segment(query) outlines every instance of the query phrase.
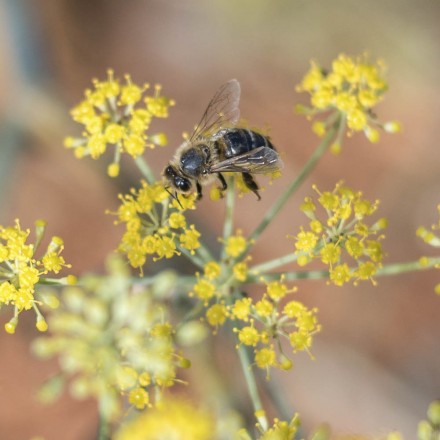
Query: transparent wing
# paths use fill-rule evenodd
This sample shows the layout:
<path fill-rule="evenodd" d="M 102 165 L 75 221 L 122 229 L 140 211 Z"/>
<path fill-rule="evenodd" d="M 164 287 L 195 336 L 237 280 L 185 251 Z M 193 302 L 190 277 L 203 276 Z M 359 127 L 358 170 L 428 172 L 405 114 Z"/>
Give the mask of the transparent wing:
<path fill-rule="evenodd" d="M 276 151 L 271 148 L 263 146 L 240 155 L 222 161 L 212 166 L 209 171 L 212 173 L 219 172 L 245 172 L 257 174 L 271 173 L 272 172 L 277 171 L 283 167 L 283 163 Z"/>
<path fill-rule="evenodd" d="M 232 79 L 221 86 L 210 101 L 200 121 L 196 127 L 190 138 L 190 142 L 202 136 L 208 136 L 213 134 L 221 128 L 230 126 L 234 126 L 237 122 L 240 114 L 239 110 L 240 88 L 240 84 L 236 79 Z"/>

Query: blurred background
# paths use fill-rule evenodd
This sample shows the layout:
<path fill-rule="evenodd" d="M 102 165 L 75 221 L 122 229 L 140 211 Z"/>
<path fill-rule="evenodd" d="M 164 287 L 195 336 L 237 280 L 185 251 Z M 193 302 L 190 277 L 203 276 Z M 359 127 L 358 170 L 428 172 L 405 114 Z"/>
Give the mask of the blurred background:
<path fill-rule="evenodd" d="M 79 161 L 61 145 L 66 135 L 79 135 L 81 128 L 69 119 L 69 109 L 81 100 L 93 77 L 104 79 L 109 66 L 120 76 L 129 72 L 135 82 L 161 82 L 164 94 L 177 100 L 169 118 L 159 126 L 169 136 L 170 146 L 148 154 L 148 161 L 158 175 L 181 141 L 182 132 L 193 128 L 219 84 L 236 77 L 242 85 L 241 114 L 254 126 L 270 125 L 270 133 L 285 162 L 284 176 L 266 187 L 258 204 L 252 194 L 241 199 L 235 225 L 250 232 L 274 199 L 298 171 L 318 144 L 307 120 L 293 113 L 294 104 L 308 100 L 293 90 L 315 58 L 325 67 L 342 51 L 354 57 L 367 50 L 373 59 L 383 58 L 388 66 L 389 91 L 377 111 L 380 121 L 396 119 L 403 123 L 403 131 L 396 135 L 383 134 L 380 143 L 372 145 L 360 134 L 346 140 L 341 156 L 326 155 L 313 174 L 264 235 L 252 254 L 255 263 L 293 250 L 292 236 L 306 220 L 297 207 L 314 182 L 322 189 L 331 189 L 340 178 L 372 200 L 381 199 L 380 214 L 390 220 L 385 242 L 386 262 L 411 261 L 433 252 L 415 236 L 416 227 L 437 222 L 436 206 L 440 201 L 440 26 L 440 3 L 436 1 L 387 0 L 379 2 L 299 0 L 184 1 L 48 0 L 37 2 L 9 0 L 0 3 L 0 196 L 1 200 L 0 223 L 6 225 L 19 217 L 24 228 L 32 227 L 35 219 L 47 219 L 49 235 L 61 235 L 65 241 L 65 259 L 73 264 L 73 272 L 102 271 L 105 256 L 116 248 L 121 232 L 104 210 L 117 208 L 117 192 L 126 191 L 140 177 L 132 167 L 118 179 L 109 179 L 105 173 L 106 163 L 86 159 Z M 281 394 L 301 415 L 306 432 L 323 421 L 330 423 L 335 435 L 362 433 L 376 437 L 396 428 L 408 439 L 415 438 L 416 427 L 431 400 L 440 396 L 440 300 L 432 290 L 440 280 L 440 272 L 432 271 L 380 279 L 377 288 L 368 283 L 336 289 L 318 281 L 300 282 L 298 298 L 318 309 L 323 328 L 313 348 L 314 362 L 306 355 L 296 355 L 294 370 L 273 375 Z M 34 400 L 39 384 L 56 370 L 56 363 L 36 361 L 29 352 L 29 343 L 35 336 L 34 318 L 23 316 L 14 337 L 0 331 L 0 439 L 27 440 L 38 434 L 47 440 L 94 439 L 97 421 L 94 402 L 74 402 L 66 395 L 59 404 L 43 407 Z M 215 245 L 223 220 L 223 203 L 204 199 L 198 208 L 196 219 L 208 240 Z M 1 312 L 2 327 L 10 316 Z"/>

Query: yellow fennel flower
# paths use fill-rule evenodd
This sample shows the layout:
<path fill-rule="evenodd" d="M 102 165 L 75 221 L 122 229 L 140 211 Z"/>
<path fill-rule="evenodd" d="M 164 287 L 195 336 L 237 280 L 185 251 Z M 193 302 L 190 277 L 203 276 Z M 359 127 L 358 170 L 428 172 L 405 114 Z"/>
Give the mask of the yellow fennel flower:
<path fill-rule="evenodd" d="M 255 347 L 255 364 L 260 368 L 266 369 L 269 374 L 270 368 L 275 367 L 288 370 L 292 367 L 292 363 L 287 354 L 283 352 L 281 343 L 284 339 L 290 344 L 293 353 L 300 351 L 305 351 L 309 353 L 313 340 L 313 336 L 321 330 L 317 317 L 317 308 L 309 309 L 302 303 L 294 300 L 284 301 L 289 295 L 297 291 L 296 287 L 289 288 L 282 277 L 278 280 L 266 282 L 266 292 L 259 301 L 253 302 L 251 298 L 236 299 L 229 307 L 229 317 L 242 325 L 234 328 L 238 341 L 237 347 L 244 345 Z"/>
<path fill-rule="evenodd" d="M 318 193 L 317 204 L 308 196 L 300 207 L 310 219 L 312 212 L 314 220 L 309 224 L 310 230 L 301 227 L 299 232 L 295 238 L 295 252 L 299 266 L 306 264 L 316 258 L 329 267 L 329 277 L 331 282 L 340 287 L 351 280 L 356 284 L 360 280 L 369 280 L 375 283 L 373 276 L 381 266 L 384 255 L 381 242 L 384 237 L 380 232 L 386 227 L 387 223 L 385 219 L 379 219 L 370 226 L 366 222 L 367 218 L 375 213 L 379 205 L 379 201 L 372 202 L 364 198 L 362 193 L 343 186 L 340 181 L 332 191 L 321 192 L 315 185 L 313 189 Z M 319 205 L 324 218 L 320 218 Z"/>
<path fill-rule="evenodd" d="M 193 254 L 195 253 L 194 250 L 200 247 L 199 237 L 202 235 L 196 230 L 194 225 L 191 225 L 189 229 L 188 228 L 184 230 L 184 231 L 180 236 L 180 243 L 182 247 L 183 248 L 187 249 Z"/>
<path fill-rule="evenodd" d="M 114 73 L 111 69 L 107 73 L 107 79 L 102 81 L 95 79 L 91 89 L 86 90 L 84 99 L 70 111 L 74 121 L 85 126 L 81 137 L 67 137 L 64 142 L 65 147 L 74 149 L 76 157 L 81 158 L 87 156 L 97 159 L 103 155 L 110 145 L 114 150 L 114 160 L 108 168 L 108 175 L 115 178 L 119 173 L 119 163 L 121 154 L 126 153 L 135 158 L 142 155 L 146 148 L 153 148 L 157 145 L 162 146 L 167 144 L 166 136 L 162 133 L 147 135 L 153 118 L 167 118 L 169 107 L 174 106 L 174 100 L 161 95 L 161 85 L 155 85 L 153 95 L 146 95 L 142 103 L 142 98 L 147 92 L 150 87 L 147 83 L 141 86 L 133 83 L 130 75 L 125 75 L 124 81 L 114 77 Z"/>
<path fill-rule="evenodd" d="M 204 270 L 204 274 L 207 279 L 212 280 L 213 280 L 219 277 L 221 272 L 221 267 L 218 263 L 214 261 L 210 261 L 205 265 Z"/>
<path fill-rule="evenodd" d="M 211 282 L 208 280 L 202 278 L 197 281 L 197 282 L 194 286 L 192 292 L 190 292 L 190 296 L 194 295 L 205 303 L 214 296 L 216 290 L 216 286 Z"/>
<path fill-rule="evenodd" d="M 379 122 L 373 110 L 376 105 L 382 101 L 388 86 L 385 80 L 385 65 L 381 60 L 371 64 L 366 54 L 354 59 L 344 54 L 340 54 L 333 62 L 331 70 L 326 70 L 313 61 L 309 71 L 295 90 L 309 94 L 311 106 L 298 106 L 298 111 L 308 116 L 328 114 L 326 119 L 317 121 L 313 124 L 313 129 L 319 136 L 323 136 L 336 122 L 340 128 L 334 144 L 339 146 L 333 149 L 335 153 L 340 151 L 342 140 L 343 129 L 346 125 L 350 133 L 362 131 L 371 142 L 378 142 L 380 133 L 374 127 L 380 128 L 387 132 L 394 133 L 400 131 L 400 124 L 395 121 L 384 123 Z"/>
<path fill-rule="evenodd" d="M 149 396 L 147 392 L 144 388 L 140 387 L 139 387 L 130 391 L 128 400 L 130 404 L 131 404 L 137 409 L 143 409 L 148 405 L 149 401 Z"/>
<path fill-rule="evenodd" d="M 258 440 L 294 440 L 297 429 L 299 422 L 295 416 L 290 422 L 280 420 L 275 418 L 273 426 L 266 431 L 262 433 L 261 437 L 258 438 Z"/>
<path fill-rule="evenodd" d="M 80 286 L 64 288 L 61 297 L 62 303 L 57 312 L 50 315 L 48 319 L 52 335 L 38 338 L 33 345 L 34 352 L 41 358 L 58 357 L 63 383 L 69 384 L 69 390 L 73 398 L 90 397 L 96 399 L 103 417 L 110 421 L 117 420 L 124 412 L 125 401 L 137 408 L 142 409 L 154 405 L 160 400 L 164 387 L 172 387 L 176 381 L 178 369 L 185 364 L 181 354 L 177 352 L 174 343 L 174 328 L 169 320 L 169 313 L 165 303 L 161 302 L 154 293 L 163 277 L 154 277 L 148 287 L 134 286 L 126 266 L 118 257 L 113 257 L 108 263 L 110 274 L 105 276 L 88 276 L 81 279 Z M 175 278 L 171 277 L 169 284 L 170 290 L 174 289 Z"/>
<path fill-rule="evenodd" d="M 212 440 L 215 427 L 213 419 L 207 412 L 196 407 L 189 402 L 176 398 L 167 398 L 156 408 L 145 411 L 130 421 L 123 425 L 115 435 L 115 440 Z"/>
<path fill-rule="evenodd" d="M 247 244 L 246 238 L 242 235 L 242 231 L 238 230 L 236 234 L 231 236 L 227 238 L 225 245 L 225 251 L 228 256 L 233 257 L 237 257 L 243 253 L 246 248 Z"/>
<path fill-rule="evenodd" d="M 267 369 L 267 370 L 271 367 L 275 366 L 277 362 L 276 359 L 276 355 L 275 350 L 271 347 L 267 347 L 269 348 L 263 348 L 255 350 L 255 362 L 258 367 L 262 369 Z"/>
<path fill-rule="evenodd" d="M 250 298 L 244 298 L 235 301 L 232 307 L 232 315 L 236 318 L 245 322 L 249 321 L 249 315 L 251 311 L 251 307 L 252 299 Z"/>
<path fill-rule="evenodd" d="M 228 316 L 228 311 L 227 307 L 223 304 L 222 303 L 218 303 L 211 306 L 206 312 L 206 317 L 207 321 L 211 326 L 216 327 L 217 327 L 223 324 L 226 320 Z"/>
<path fill-rule="evenodd" d="M 433 224 L 430 229 L 423 226 L 419 227 L 416 232 L 417 236 L 421 238 L 424 242 L 436 248 L 440 248 L 440 235 L 438 231 L 440 231 L 440 204 L 436 206 L 439 215 L 439 219 L 437 223 Z M 434 288 L 435 293 L 440 296 L 440 282 Z M 429 261 L 428 257 L 423 257 L 421 260 L 424 265 Z M 435 267 L 440 269 L 440 264 L 436 264 Z"/>
<path fill-rule="evenodd" d="M 192 224 L 188 227 L 184 213 L 184 209 L 170 201 L 170 196 L 160 181 L 152 184 L 142 181 L 140 188 L 131 190 L 130 194 L 120 195 L 121 204 L 115 214 L 118 218 L 117 223 L 123 223 L 126 229 L 118 249 L 122 253 L 126 255 L 131 265 L 142 270 L 142 266 L 147 262 L 147 257 L 151 256 L 154 261 L 164 258 L 168 259 L 180 254 L 181 249 L 189 250 L 192 255 L 200 246 L 199 238 L 201 233 Z"/>
<path fill-rule="evenodd" d="M 240 329 L 235 329 L 236 333 L 237 331 L 239 341 L 243 344 L 249 346 L 256 346 L 260 339 L 260 336 L 257 329 L 253 326 L 253 322 L 251 326 L 246 326 Z"/>
<path fill-rule="evenodd" d="M 5 328 L 8 333 L 14 333 L 18 322 L 18 316 L 24 310 L 34 309 L 37 319 L 36 326 L 39 331 L 47 331 L 47 325 L 39 309 L 38 305 L 42 303 L 47 304 L 46 297 L 38 295 L 37 286 L 46 280 L 46 276 L 52 273 L 57 275 L 63 267 L 71 268 L 60 254 L 63 249 L 63 240 L 54 236 L 39 260 L 34 254 L 44 236 L 46 223 L 40 220 L 35 223 L 35 232 L 36 238 L 35 243 L 29 244 L 27 241 L 31 230 L 22 230 L 17 219 L 14 226 L 6 227 L 0 226 L 0 307 L 4 305 L 12 306 L 14 310 L 14 317 L 6 324 Z M 67 278 L 51 279 L 51 283 L 67 284 Z"/>

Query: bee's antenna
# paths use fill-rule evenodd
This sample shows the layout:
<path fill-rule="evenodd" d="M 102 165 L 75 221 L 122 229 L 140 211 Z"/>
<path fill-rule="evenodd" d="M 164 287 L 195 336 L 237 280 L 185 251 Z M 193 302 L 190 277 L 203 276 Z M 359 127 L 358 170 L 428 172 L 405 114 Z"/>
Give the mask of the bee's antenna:
<path fill-rule="evenodd" d="M 178 195 L 176 191 L 174 194 L 170 191 L 169 191 L 168 187 L 166 187 L 164 188 L 169 195 L 178 202 L 178 203 L 182 210 L 183 209 L 184 209 L 178 197 Z"/>
<path fill-rule="evenodd" d="M 173 197 L 173 194 L 169 191 L 169 187 L 164 187 L 165 191 L 172 197 Z"/>
<path fill-rule="evenodd" d="M 174 197 L 175 199 L 178 203 L 182 210 L 184 209 L 183 205 L 181 203 L 179 198 L 178 197 L 177 191 L 176 193 L 175 191 Z"/>

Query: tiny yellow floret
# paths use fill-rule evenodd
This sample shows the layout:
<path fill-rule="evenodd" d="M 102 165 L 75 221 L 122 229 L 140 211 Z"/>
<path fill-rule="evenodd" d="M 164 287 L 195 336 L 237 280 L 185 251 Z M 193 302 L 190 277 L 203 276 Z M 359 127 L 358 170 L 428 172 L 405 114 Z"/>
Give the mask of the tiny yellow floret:
<path fill-rule="evenodd" d="M 132 404 L 135 408 L 140 410 L 145 408 L 148 404 L 149 402 L 149 396 L 147 392 L 144 388 L 139 387 L 130 391 L 129 396 L 129 403 Z"/>
<path fill-rule="evenodd" d="M 243 253 L 247 246 L 247 242 L 241 231 L 237 231 L 237 235 L 230 236 L 226 241 L 225 246 L 225 251 L 227 255 L 234 258 L 239 256 Z"/>
<path fill-rule="evenodd" d="M 219 304 L 215 304 L 208 309 L 206 313 L 206 317 L 207 321 L 211 326 L 216 327 L 225 323 L 228 313 L 226 306 L 224 304 L 218 303 Z"/>
<path fill-rule="evenodd" d="M 267 369 L 276 365 L 276 354 L 273 348 L 261 348 L 263 349 L 256 350 L 255 353 L 255 362 L 258 367 L 263 369 Z"/>
<path fill-rule="evenodd" d="M 219 277 L 221 273 L 221 266 L 215 261 L 211 261 L 207 263 L 206 262 L 204 269 L 204 276 L 210 280 L 213 280 Z"/>

